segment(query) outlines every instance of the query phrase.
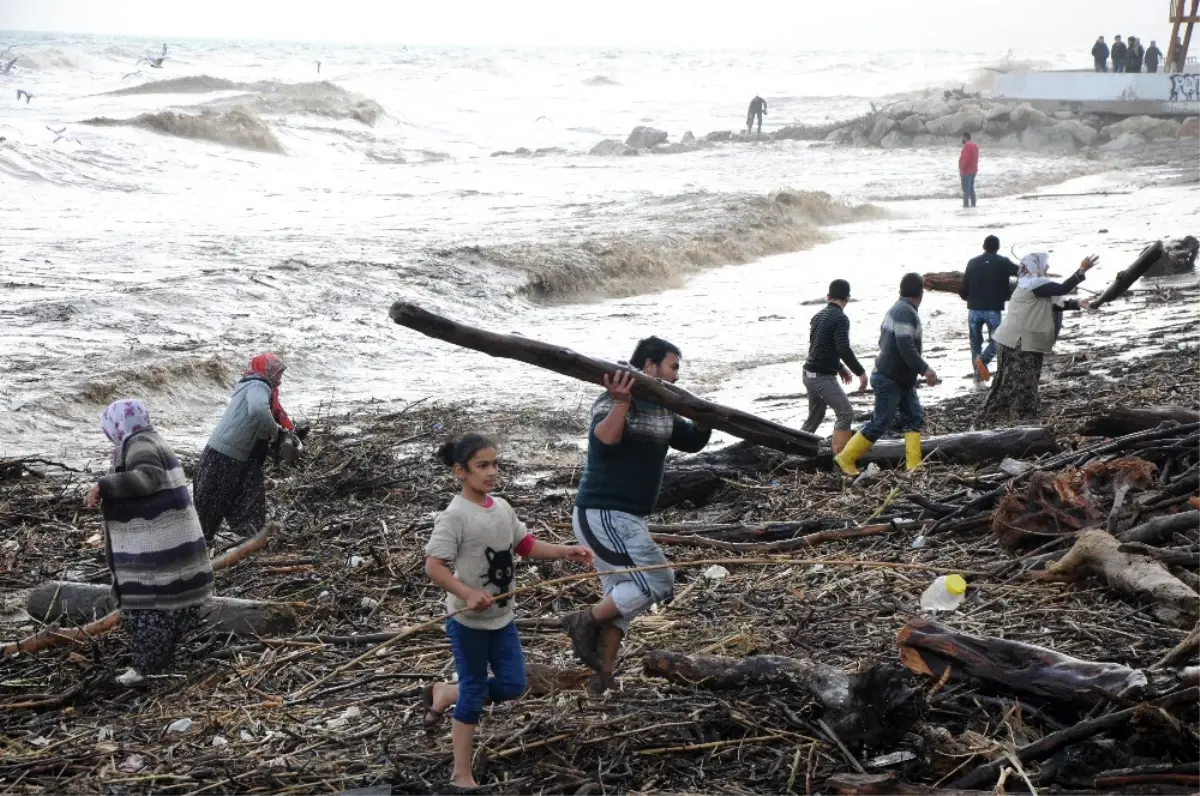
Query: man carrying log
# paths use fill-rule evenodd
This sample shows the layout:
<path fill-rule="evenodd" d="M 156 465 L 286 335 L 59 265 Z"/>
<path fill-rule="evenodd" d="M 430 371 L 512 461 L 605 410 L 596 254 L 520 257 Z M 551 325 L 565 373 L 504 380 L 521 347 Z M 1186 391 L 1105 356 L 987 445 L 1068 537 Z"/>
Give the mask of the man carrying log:
<path fill-rule="evenodd" d="M 669 448 L 698 453 L 709 442 L 710 433 L 662 407 L 632 397 L 634 378 L 622 371 L 602 379 L 607 392 L 596 400 L 591 410 L 587 460 L 573 511 L 573 526 L 577 540 L 593 551 L 596 569 L 603 573 L 622 569 L 665 564 L 667 559 L 649 535 L 646 518 L 656 506 Z M 588 683 L 589 694 L 600 695 L 616 684 L 613 674 L 619 649 L 632 619 L 668 597 L 673 592 L 674 574 L 671 569 L 601 576 L 605 597 L 591 608 L 566 615 L 564 625 L 578 659 L 597 672 Z M 681 355 L 679 348 L 657 337 L 640 340 L 630 361 L 646 375 L 671 383 L 677 382 Z"/>
<path fill-rule="evenodd" d="M 832 407 L 836 415 L 832 438 L 832 451 L 839 454 L 853 435 L 852 426 L 854 415 L 849 399 L 838 382 L 839 374 L 843 382 L 850 383 L 852 374 L 859 377 L 859 392 L 865 392 L 867 385 L 867 374 L 851 349 L 849 335 L 850 322 L 844 311 L 850 297 L 850 285 L 846 280 L 836 279 L 830 283 L 827 299 L 827 306 L 813 317 L 810 324 L 809 353 L 803 367 L 803 380 L 808 397 L 809 415 L 801 430 L 813 434 L 823 421 L 827 407 Z"/>
<path fill-rule="evenodd" d="M 922 461 L 921 434 L 924 427 L 924 413 L 916 392 L 916 380 L 922 376 L 931 387 L 937 383 L 937 374 L 922 358 L 922 329 L 918 309 L 923 297 L 923 280 L 920 274 L 910 273 L 901 278 L 900 298 L 888 312 L 881 326 L 880 347 L 871 381 L 875 396 L 874 415 L 833 459 L 846 475 L 858 476 L 857 462 L 889 428 L 898 411 L 903 421 L 907 470 L 916 469 Z"/>
<path fill-rule="evenodd" d="M 993 337 L 1002 320 L 1002 313 L 1010 295 L 1010 278 L 1018 275 L 1019 267 L 1008 258 L 998 254 L 1000 240 L 994 235 L 988 235 L 983 242 L 984 253 L 970 260 L 967 265 L 960 290 L 960 297 L 968 303 L 968 323 L 973 375 L 976 383 L 986 382 L 992 377 L 988 367 L 995 355 L 995 344 Z M 987 348 L 983 347 L 983 328 L 987 327 L 988 339 Z"/>

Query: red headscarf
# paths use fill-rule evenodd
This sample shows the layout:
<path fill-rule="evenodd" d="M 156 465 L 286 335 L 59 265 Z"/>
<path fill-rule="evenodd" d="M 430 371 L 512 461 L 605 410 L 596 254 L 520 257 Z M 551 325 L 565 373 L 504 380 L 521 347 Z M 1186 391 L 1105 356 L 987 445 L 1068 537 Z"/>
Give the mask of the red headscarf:
<path fill-rule="evenodd" d="M 277 423 L 288 431 L 293 431 L 295 427 L 280 403 L 278 391 L 286 366 L 276 354 L 267 352 L 257 355 L 251 360 L 249 369 L 244 372 L 243 376 L 253 376 L 261 378 L 267 381 L 271 387 L 271 409 Z"/>

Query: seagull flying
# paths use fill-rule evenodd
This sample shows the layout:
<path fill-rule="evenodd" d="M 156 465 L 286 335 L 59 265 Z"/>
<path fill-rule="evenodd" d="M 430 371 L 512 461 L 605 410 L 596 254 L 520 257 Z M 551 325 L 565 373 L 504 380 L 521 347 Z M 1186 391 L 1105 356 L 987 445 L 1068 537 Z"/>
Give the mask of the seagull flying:
<path fill-rule="evenodd" d="M 64 139 L 79 143 L 77 139 L 65 135 L 66 128 L 65 126 L 57 130 L 55 130 L 47 125 L 45 128 L 56 136 L 52 143 L 57 143 L 59 140 Z"/>
<path fill-rule="evenodd" d="M 19 56 L 14 57 L 0 68 L 0 74 L 9 74 L 13 66 L 19 58 Z"/>
<path fill-rule="evenodd" d="M 145 56 L 138 60 L 137 64 L 146 63 L 152 68 L 156 68 L 161 69 L 163 60 L 165 59 L 165 56 L 154 58 L 147 56 Z"/>
<path fill-rule="evenodd" d="M 22 99 L 22 95 L 25 99 L 27 105 L 29 101 L 35 96 L 23 89 L 18 89 L 16 93 L 16 97 L 18 102 Z"/>

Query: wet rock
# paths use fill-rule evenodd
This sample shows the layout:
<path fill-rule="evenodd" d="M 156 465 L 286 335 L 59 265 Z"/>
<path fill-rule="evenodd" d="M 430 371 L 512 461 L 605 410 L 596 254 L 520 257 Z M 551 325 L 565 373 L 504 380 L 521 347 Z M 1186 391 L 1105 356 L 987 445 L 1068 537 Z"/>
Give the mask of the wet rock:
<path fill-rule="evenodd" d="M 915 147 L 924 147 L 931 146 L 937 142 L 938 138 L 932 135 L 925 133 L 921 133 L 913 136 L 912 145 Z"/>
<path fill-rule="evenodd" d="M 905 148 L 911 146 L 912 138 L 908 135 L 898 129 L 893 129 L 884 136 L 880 141 L 879 146 L 885 149 Z"/>
<path fill-rule="evenodd" d="M 827 135 L 825 140 L 835 144 L 842 145 L 850 143 L 852 136 L 852 132 L 850 128 L 846 127 L 842 127 L 834 130 Z"/>
<path fill-rule="evenodd" d="M 863 131 L 855 128 L 851 133 L 851 137 L 850 142 L 852 146 L 859 147 L 866 147 L 871 145 L 871 143 Z"/>
<path fill-rule="evenodd" d="M 600 142 L 591 149 L 589 154 L 599 156 L 620 156 L 630 154 L 631 148 L 619 141 L 611 139 L 605 139 Z"/>
<path fill-rule="evenodd" d="M 893 119 L 886 117 L 881 117 L 875 121 L 868 139 L 870 144 L 878 146 L 882 140 L 892 129 L 897 124 Z"/>
<path fill-rule="evenodd" d="M 1018 149 L 1022 147 L 1021 135 L 1016 132 L 1011 132 L 997 140 L 997 146 L 1007 149 Z"/>
<path fill-rule="evenodd" d="M 1063 155 L 1072 154 L 1075 150 L 1077 146 L 1077 142 L 1071 132 L 1067 131 L 1051 128 L 1045 132 L 1046 142 L 1041 150 L 1048 154 Z"/>
<path fill-rule="evenodd" d="M 1050 118 L 1043 112 L 1034 108 L 1026 102 L 1014 108 L 1010 113 L 1010 120 L 1014 128 L 1019 129 L 1034 128 L 1046 125 Z"/>
<path fill-rule="evenodd" d="M 625 146 L 635 149 L 650 149 L 661 143 L 667 142 L 669 136 L 666 132 L 651 127 L 639 125 L 633 129 L 625 142 Z"/>
<path fill-rule="evenodd" d="M 1052 115 L 1053 119 L 1060 121 L 1070 120 L 1075 118 L 1075 114 L 1069 111 L 1063 111 L 1055 111 Z"/>
<path fill-rule="evenodd" d="M 1010 119 L 1011 107 L 1004 105 L 994 105 L 985 112 L 985 122 L 1002 121 L 1006 122 Z"/>
<path fill-rule="evenodd" d="M 1038 128 L 1031 127 L 1024 130 L 1020 133 L 1020 146 L 1026 150 L 1039 151 L 1047 147 L 1049 143 L 1049 139 L 1046 133 Z"/>
<path fill-rule="evenodd" d="M 705 136 L 704 140 L 708 142 L 722 142 L 729 141 L 732 136 L 732 132 L 728 130 L 716 131 L 711 132 Z"/>
<path fill-rule="evenodd" d="M 985 118 L 983 112 L 976 108 L 972 108 L 934 119 L 926 122 L 926 129 L 929 134 L 947 136 L 959 136 L 965 132 L 977 132 L 983 129 Z"/>
<path fill-rule="evenodd" d="M 1190 117 L 1181 124 L 1176 137 L 1183 138 L 1195 138 L 1200 137 L 1200 117 Z"/>
<path fill-rule="evenodd" d="M 520 147 L 512 151 L 498 151 L 491 153 L 491 157 L 511 156 L 514 157 L 538 157 L 553 154 L 560 154 L 565 153 L 565 150 L 559 147 L 545 147 L 532 150 L 525 147 Z"/>
<path fill-rule="evenodd" d="M 1010 132 L 1010 125 L 1006 118 L 1004 119 L 997 119 L 986 121 L 984 125 L 983 131 L 989 135 L 997 138 L 1001 138 Z"/>
<path fill-rule="evenodd" d="M 1114 141 L 1127 133 L 1138 135 L 1150 140 L 1170 138 L 1176 138 L 1180 127 L 1179 123 L 1171 119 L 1160 119 L 1148 116 L 1138 116 L 1125 119 L 1101 129 L 1101 135 Z"/>
<path fill-rule="evenodd" d="M 1077 119 L 1058 121 L 1050 129 L 1052 134 L 1070 136 L 1074 143 L 1080 146 L 1092 146 L 1100 135 L 1097 131 Z"/>
<path fill-rule="evenodd" d="M 919 115 L 915 114 L 910 114 L 901 120 L 899 123 L 900 130 L 905 133 L 911 135 L 916 135 L 924 131 L 924 123 Z"/>
<path fill-rule="evenodd" d="M 941 117 L 951 113 L 951 109 L 948 103 L 944 99 L 938 98 L 929 98 L 913 102 L 911 106 L 911 111 L 927 119 Z"/>
<path fill-rule="evenodd" d="M 684 146 L 695 147 L 697 144 L 697 140 L 694 134 L 690 131 L 686 131 L 682 137 L 679 143 Z"/>
<path fill-rule="evenodd" d="M 1106 151 L 1126 151 L 1144 146 L 1147 142 L 1146 138 L 1140 134 L 1129 132 L 1125 132 L 1100 148 Z"/>

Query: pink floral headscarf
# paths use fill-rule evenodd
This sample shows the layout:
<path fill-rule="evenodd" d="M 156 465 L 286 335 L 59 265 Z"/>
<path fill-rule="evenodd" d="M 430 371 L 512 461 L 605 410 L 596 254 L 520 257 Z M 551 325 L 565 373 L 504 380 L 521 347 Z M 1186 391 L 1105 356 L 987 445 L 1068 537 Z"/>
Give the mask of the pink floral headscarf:
<path fill-rule="evenodd" d="M 115 401 L 99 413 L 102 431 L 114 445 L 113 458 L 114 462 L 126 439 L 136 433 L 153 428 L 145 404 L 135 398 Z"/>

